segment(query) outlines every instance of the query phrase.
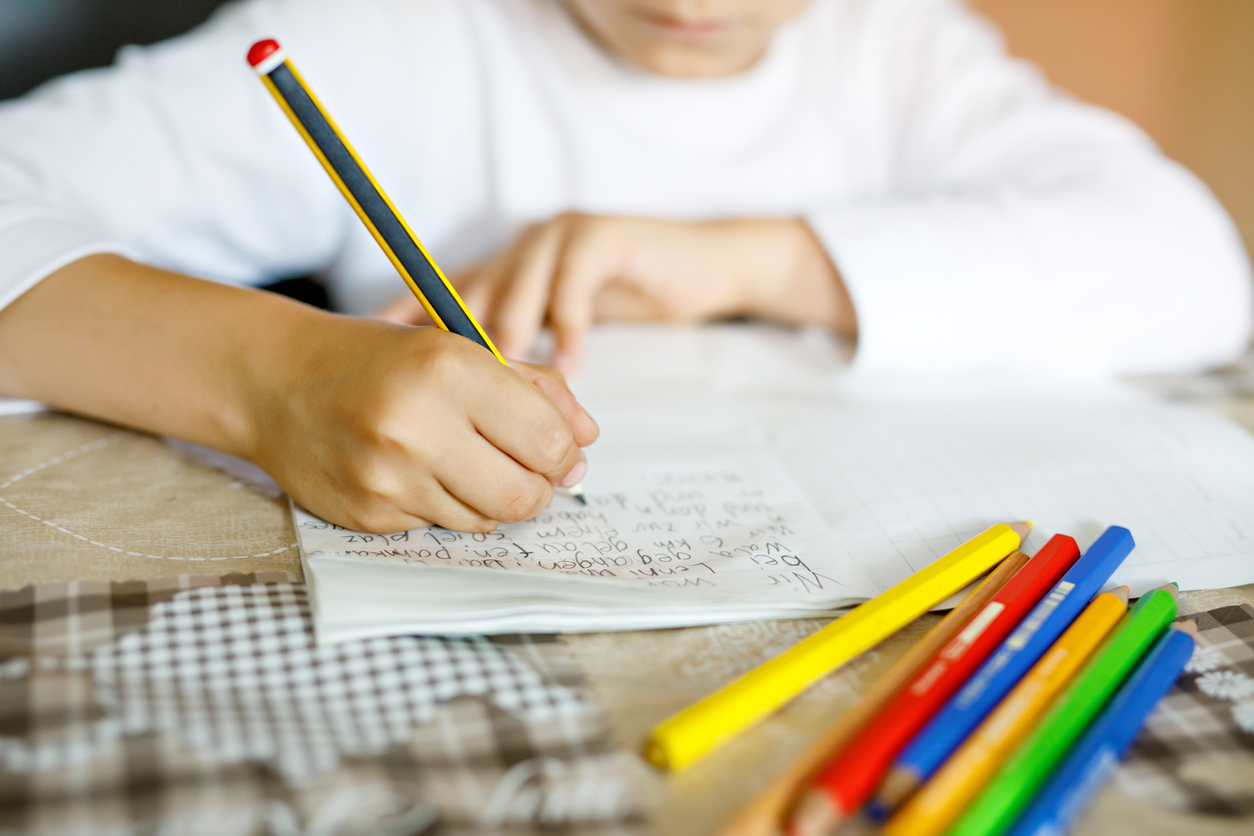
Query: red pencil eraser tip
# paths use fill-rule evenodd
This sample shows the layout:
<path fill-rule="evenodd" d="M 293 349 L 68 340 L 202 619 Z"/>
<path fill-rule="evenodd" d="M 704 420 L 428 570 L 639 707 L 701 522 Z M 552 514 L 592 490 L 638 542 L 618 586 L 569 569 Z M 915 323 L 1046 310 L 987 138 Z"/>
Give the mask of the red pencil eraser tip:
<path fill-rule="evenodd" d="M 250 65 L 255 68 L 265 60 L 280 49 L 278 42 L 273 39 L 264 39 L 253 44 L 248 53 L 247 58 Z"/>

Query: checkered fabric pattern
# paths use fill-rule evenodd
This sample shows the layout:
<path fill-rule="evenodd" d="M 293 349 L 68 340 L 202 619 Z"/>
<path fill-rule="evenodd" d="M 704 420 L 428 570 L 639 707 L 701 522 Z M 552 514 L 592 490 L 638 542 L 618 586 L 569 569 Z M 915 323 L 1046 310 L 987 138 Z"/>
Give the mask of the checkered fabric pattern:
<path fill-rule="evenodd" d="M 600 713 L 563 645 L 551 637 L 443 638 L 406 636 L 316 647 L 305 588 L 286 573 L 119 583 L 95 581 L 47 585 L 0 593 L 0 832 L 355 833 L 418 833 L 439 819 L 442 833 L 510 831 L 536 825 L 561 832 L 618 832 L 635 828 L 627 758 L 609 742 Z"/>
<path fill-rule="evenodd" d="M 1231 817 L 1254 816 L 1254 608 L 1246 605 L 1222 607 L 1181 618 L 1197 620 L 1199 630 L 1197 648 L 1181 678 L 1152 714 L 1146 726 L 1116 774 L 1116 782 L 1130 795 L 1176 811 Z"/>

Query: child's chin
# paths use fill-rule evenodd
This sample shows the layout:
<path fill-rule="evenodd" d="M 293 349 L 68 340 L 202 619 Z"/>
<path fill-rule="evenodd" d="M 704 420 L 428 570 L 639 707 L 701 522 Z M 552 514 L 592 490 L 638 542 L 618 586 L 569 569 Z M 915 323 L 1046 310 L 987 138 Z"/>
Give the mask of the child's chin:
<path fill-rule="evenodd" d="M 739 48 L 731 48 L 721 43 L 705 42 L 670 42 L 663 44 L 654 44 L 634 50 L 625 58 L 641 69 L 656 75 L 679 78 L 697 79 L 729 76 L 745 71 L 753 65 L 760 52 Z"/>

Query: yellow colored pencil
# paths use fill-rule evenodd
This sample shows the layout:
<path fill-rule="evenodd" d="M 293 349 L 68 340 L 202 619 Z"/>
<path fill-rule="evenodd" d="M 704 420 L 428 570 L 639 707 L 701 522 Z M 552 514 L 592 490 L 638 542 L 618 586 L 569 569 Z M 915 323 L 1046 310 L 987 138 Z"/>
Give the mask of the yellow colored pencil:
<path fill-rule="evenodd" d="M 1019 548 L 1031 529 L 1031 522 L 995 525 L 870 601 L 861 605 L 778 656 L 655 727 L 643 753 L 648 761 L 660 769 L 682 769 L 721 743 L 743 731 L 801 693 L 814 682 L 875 645 L 967 585 Z"/>
<path fill-rule="evenodd" d="M 733 818 L 724 823 L 716 836 L 776 836 L 784 830 L 784 817 L 810 785 L 818 772 L 878 711 L 922 670 L 972 619 L 1029 560 L 1023 552 L 1014 552 L 1000 563 L 956 608 L 952 610 L 864 692 L 857 703 L 830 723 L 790 765 L 738 811 Z"/>
<path fill-rule="evenodd" d="M 925 785 L 882 829 L 883 836 L 939 836 L 949 828 L 1026 737 L 1085 662 L 1100 646 L 1117 623 L 1126 615 L 1128 606 L 1128 587 L 1121 587 L 1114 591 L 1098 595 L 1020 682 Z"/>

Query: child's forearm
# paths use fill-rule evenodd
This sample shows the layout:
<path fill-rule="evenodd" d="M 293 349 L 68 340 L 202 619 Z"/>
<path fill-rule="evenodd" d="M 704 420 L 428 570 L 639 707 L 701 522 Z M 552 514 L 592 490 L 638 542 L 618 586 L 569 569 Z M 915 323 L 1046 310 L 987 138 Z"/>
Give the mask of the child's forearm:
<path fill-rule="evenodd" d="M 56 407 L 148 431 L 179 437 L 247 456 L 253 434 L 249 388 L 264 385 L 265 366 L 284 362 L 295 334 L 323 313 L 275 295 L 190 278 L 109 255 L 95 255 L 73 263 L 46 278 L 0 313 L 0 394 L 39 400 Z"/>
<path fill-rule="evenodd" d="M 337 524 L 369 531 L 398 531 L 434 523 L 465 531 L 484 531 L 532 516 L 548 504 L 555 484 L 569 487 L 583 477 L 587 462 L 580 448 L 596 439 L 598 429 L 555 372 L 530 367 L 508 368 L 477 344 L 435 328 L 408 328 L 322 312 L 275 295 L 196 280 L 110 256 L 92 256 L 57 271 L 0 313 L 0 393 L 36 399 L 70 411 L 211 446 L 258 462 L 299 503 Z"/>
<path fill-rule="evenodd" d="M 853 304 L 838 270 L 808 225 L 803 220 L 750 220 L 729 222 L 732 259 L 743 276 L 741 281 L 748 290 L 745 300 L 746 315 L 798 325 L 815 325 L 829 328 L 844 337 L 853 338 L 857 336 L 857 321 Z"/>
<path fill-rule="evenodd" d="M 694 222 L 567 213 L 522 231 L 511 246 L 477 268 L 455 277 L 462 295 L 508 356 L 525 355 L 540 327 L 547 321 L 556 334 L 556 365 L 575 366 L 586 334 L 594 321 L 651 320 L 685 323 L 740 316 L 763 318 L 791 324 L 823 326 L 849 338 L 857 336 L 857 315 L 839 272 L 804 219 L 743 219 Z M 405 298 L 380 312 L 381 318 L 395 322 L 422 321 L 419 304 Z"/>

